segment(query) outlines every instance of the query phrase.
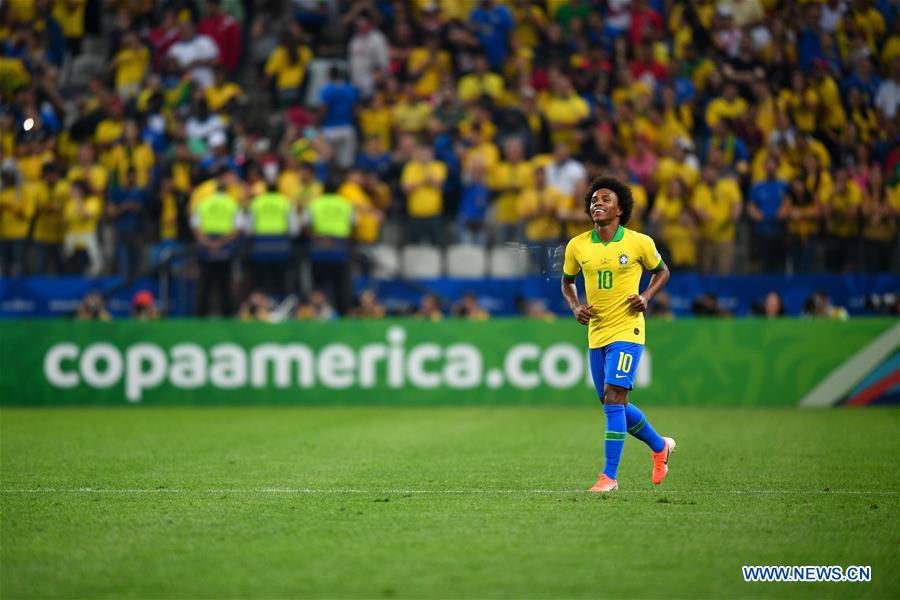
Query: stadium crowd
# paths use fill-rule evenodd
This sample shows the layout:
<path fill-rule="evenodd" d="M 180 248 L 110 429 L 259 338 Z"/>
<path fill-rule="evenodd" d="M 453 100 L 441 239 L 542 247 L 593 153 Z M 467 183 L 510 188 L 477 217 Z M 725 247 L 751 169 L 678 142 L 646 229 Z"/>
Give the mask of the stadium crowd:
<path fill-rule="evenodd" d="M 298 315 L 382 311 L 375 298 L 351 300 L 351 275 L 372 272 L 376 245 L 522 244 L 530 248 L 534 272 L 558 274 L 561 242 L 592 227 L 582 207 L 589 179 L 605 172 L 630 181 L 636 205 L 629 227 L 655 236 L 670 268 L 708 273 L 896 271 L 900 188 L 900 20 L 890 0 L 781 1 L 777 0 L 354 0 L 108 0 L 10 0 L 0 3 L 0 181 L 0 274 L 136 275 L 159 263 L 197 281 L 199 315 L 217 311 L 251 318 L 270 309 L 266 296 L 302 295 Z M 479 314 L 464 298 L 459 311 Z"/>

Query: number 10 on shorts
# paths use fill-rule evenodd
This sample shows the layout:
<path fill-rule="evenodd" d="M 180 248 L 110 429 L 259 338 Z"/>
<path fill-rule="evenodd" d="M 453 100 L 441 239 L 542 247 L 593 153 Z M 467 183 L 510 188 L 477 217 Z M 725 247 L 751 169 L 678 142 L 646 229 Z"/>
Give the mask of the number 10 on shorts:
<path fill-rule="evenodd" d="M 631 370 L 633 362 L 633 358 L 631 354 L 620 351 L 619 354 L 617 368 L 618 371 L 624 373 L 629 373 Z"/>

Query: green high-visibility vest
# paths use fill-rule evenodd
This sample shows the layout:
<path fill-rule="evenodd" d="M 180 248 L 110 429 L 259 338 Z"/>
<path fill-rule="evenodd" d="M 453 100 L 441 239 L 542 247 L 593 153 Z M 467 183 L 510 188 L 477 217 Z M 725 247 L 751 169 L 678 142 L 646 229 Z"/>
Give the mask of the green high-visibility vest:
<path fill-rule="evenodd" d="M 313 231 L 316 235 L 340 238 L 349 238 L 352 228 L 353 206 L 349 201 L 337 194 L 326 194 L 313 199 L 309 205 Z"/>
<path fill-rule="evenodd" d="M 216 192 L 201 200 L 197 209 L 199 220 L 199 230 L 206 235 L 229 235 L 235 231 L 235 216 L 239 209 L 238 202 L 229 195 L 221 192 Z"/>
<path fill-rule="evenodd" d="M 292 207 L 289 199 L 284 195 L 273 192 L 265 192 L 253 198 L 250 209 L 253 219 L 254 234 L 264 236 L 271 235 L 280 236 L 287 235 L 289 231 L 289 218 Z"/>

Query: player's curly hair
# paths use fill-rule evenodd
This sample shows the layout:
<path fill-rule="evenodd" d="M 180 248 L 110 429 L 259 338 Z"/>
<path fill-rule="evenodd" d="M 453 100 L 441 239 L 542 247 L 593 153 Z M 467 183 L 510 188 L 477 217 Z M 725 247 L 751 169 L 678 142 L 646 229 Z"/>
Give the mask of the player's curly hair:
<path fill-rule="evenodd" d="M 590 187 L 584 199 L 584 209 L 586 214 L 591 218 L 590 206 L 592 197 L 597 190 L 605 188 L 611 190 L 616 194 L 619 206 L 622 210 L 620 218 L 620 224 L 624 226 L 630 219 L 634 205 L 633 195 L 629 186 L 615 178 L 606 176 L 601 176 L 596 178 L 591 182 Z"/>

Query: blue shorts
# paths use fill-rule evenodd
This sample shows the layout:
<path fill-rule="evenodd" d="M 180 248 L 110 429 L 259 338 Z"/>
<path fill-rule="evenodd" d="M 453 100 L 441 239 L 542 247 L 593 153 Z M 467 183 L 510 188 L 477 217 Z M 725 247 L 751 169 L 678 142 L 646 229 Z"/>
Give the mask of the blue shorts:
<path fill-rule="evenodd" d="M 590 349 L 590 363 L 592 376 L 599 398 L 604 398 L 604 384 L 619 386 L 629 390 L 633 389 L 635 375 L 643 350 L 643 345 L 629 342 L 613 342 L 603 347 Z"/>

